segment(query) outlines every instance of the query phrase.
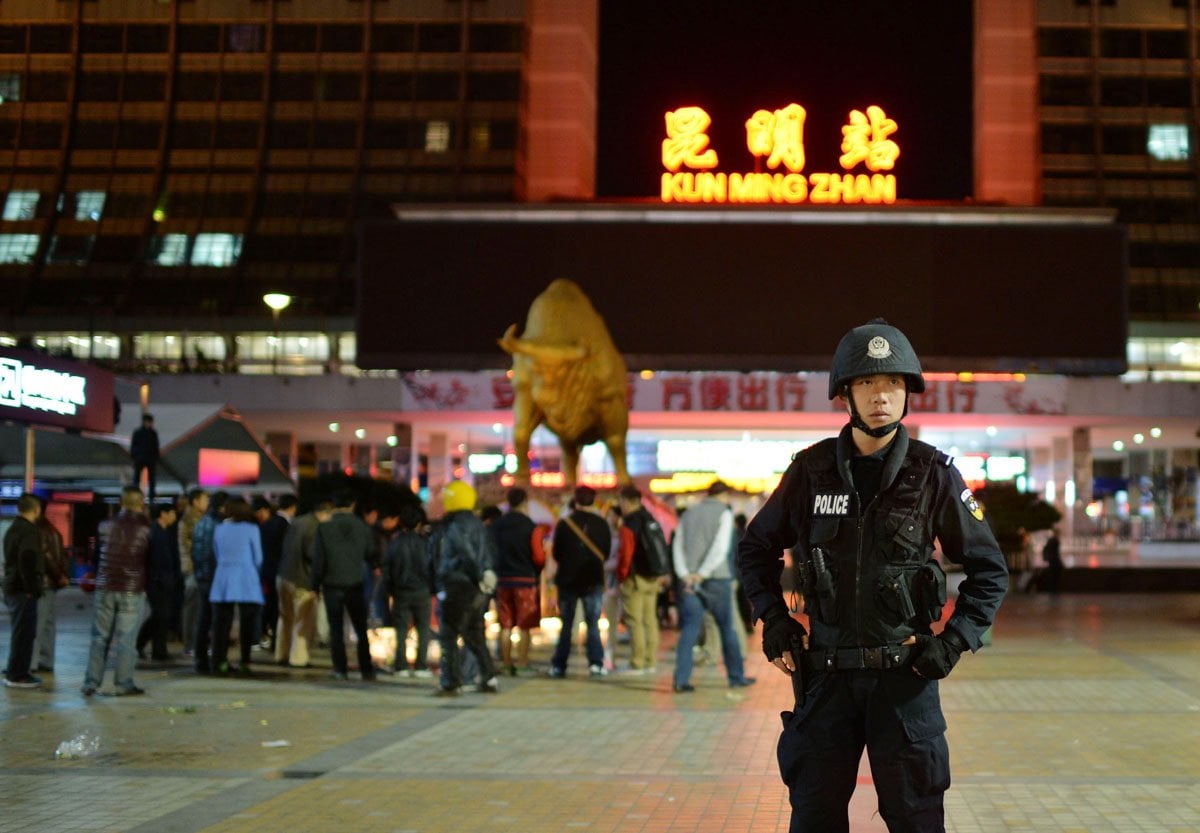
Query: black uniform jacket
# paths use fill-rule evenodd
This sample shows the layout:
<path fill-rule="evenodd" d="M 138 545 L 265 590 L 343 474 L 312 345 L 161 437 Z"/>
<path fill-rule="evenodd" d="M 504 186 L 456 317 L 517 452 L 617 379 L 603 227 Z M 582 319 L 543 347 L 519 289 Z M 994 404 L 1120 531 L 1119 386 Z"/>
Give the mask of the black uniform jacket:
<path fill-rule="evenodd" d="M 887 454 L 878 493 L 868 506 L 861 506 L 851 477 L 851 461 L 855 451 L 849 425 L 837 437 L 824 440 L 796 455 L 775 492 L 750 523 L 738 549 L 737 564 L 743 589 L 752 603 L 755 619 L 784 606 L 782 584 L 783 550 L 792 549 L 810 623 L 811 645 L 827 647 L 873 647 L 898 643 L 914 633 L 931 633 L 945 599 L 945 576 L 933 555 L 935 538 L 947 559 L 963 566 L 967 578 L 960 584 L 954 612 L 947 623 L 976 651 L 1005 594 L 1008 580 L 1004 558 L 979 506 L 948 457 L 927 444 L 911 439 L 901 424 Z M 813 570 L 812 551 L 819 547 L 828 583 L 819 591 L 819 573 Z"/>

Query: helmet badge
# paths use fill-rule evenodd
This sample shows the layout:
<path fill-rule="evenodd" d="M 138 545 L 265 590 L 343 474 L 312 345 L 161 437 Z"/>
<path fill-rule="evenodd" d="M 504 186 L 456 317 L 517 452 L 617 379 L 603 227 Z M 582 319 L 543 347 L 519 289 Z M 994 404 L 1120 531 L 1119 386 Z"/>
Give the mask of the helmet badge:
<path fill-rule="evenodd" d="M 881 336 L 875 336 L 869 342 L 867 346 L 867 356 L 873 359 L 885 359 L 892 355 L 892 350 L 888 341 Z"/>

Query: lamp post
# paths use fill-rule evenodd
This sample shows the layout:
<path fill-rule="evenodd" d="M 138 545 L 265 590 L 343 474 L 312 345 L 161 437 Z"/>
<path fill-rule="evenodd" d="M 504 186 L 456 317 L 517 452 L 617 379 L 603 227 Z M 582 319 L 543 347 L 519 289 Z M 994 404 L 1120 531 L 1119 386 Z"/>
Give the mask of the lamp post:
<path fill-rule="evenodd" d="M 280 337 L 279 319 L 282 311 L 289 306 L 293 297 L 284 293 L 266 293 L 263 297 L 264 302 L 272 311 L 275 342 L 273 346 L 271 361 L 273 375 L 277 370 L 277 360 L 280 344 Z"/>

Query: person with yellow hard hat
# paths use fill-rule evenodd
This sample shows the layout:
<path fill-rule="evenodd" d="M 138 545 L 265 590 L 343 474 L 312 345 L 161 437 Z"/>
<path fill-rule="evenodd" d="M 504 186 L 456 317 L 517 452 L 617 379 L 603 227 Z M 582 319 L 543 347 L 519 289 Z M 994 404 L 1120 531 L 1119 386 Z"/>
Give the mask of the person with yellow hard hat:
<path fill-rule="evenodd" d="M 497 693 L 498 685 L 493 661 L 487 649 L 484 627 L 484 612 L 496 583 L 494 543 L 489 531 L 475 514 L 476 492 L 470 484 L 456 479 L 447 484 L 441 492 L 445 516 L 435 527 L 430 539 L 430 560 L 439 607 L 439 638 L 442 654 L 438 696 L 459 696 L 462 688 L 462 669 L 458 640 L 460 636 L 479 665 L 479 692 Z"/>

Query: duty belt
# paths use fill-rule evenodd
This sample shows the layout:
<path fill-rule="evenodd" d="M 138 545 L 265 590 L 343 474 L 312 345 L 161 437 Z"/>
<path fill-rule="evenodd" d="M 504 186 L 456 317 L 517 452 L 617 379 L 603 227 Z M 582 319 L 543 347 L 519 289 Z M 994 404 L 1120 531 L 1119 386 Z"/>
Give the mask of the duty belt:
<path fill-rule="evenodd" d="M 808 670 L 816 671 L 869 670 L 882 670 L 906 667 L 915 654 L 914 646 L 887 645 L 879 647 L 860 647 L 829 649 L 818 647 L 804 652 L 803 660 Z"/>

